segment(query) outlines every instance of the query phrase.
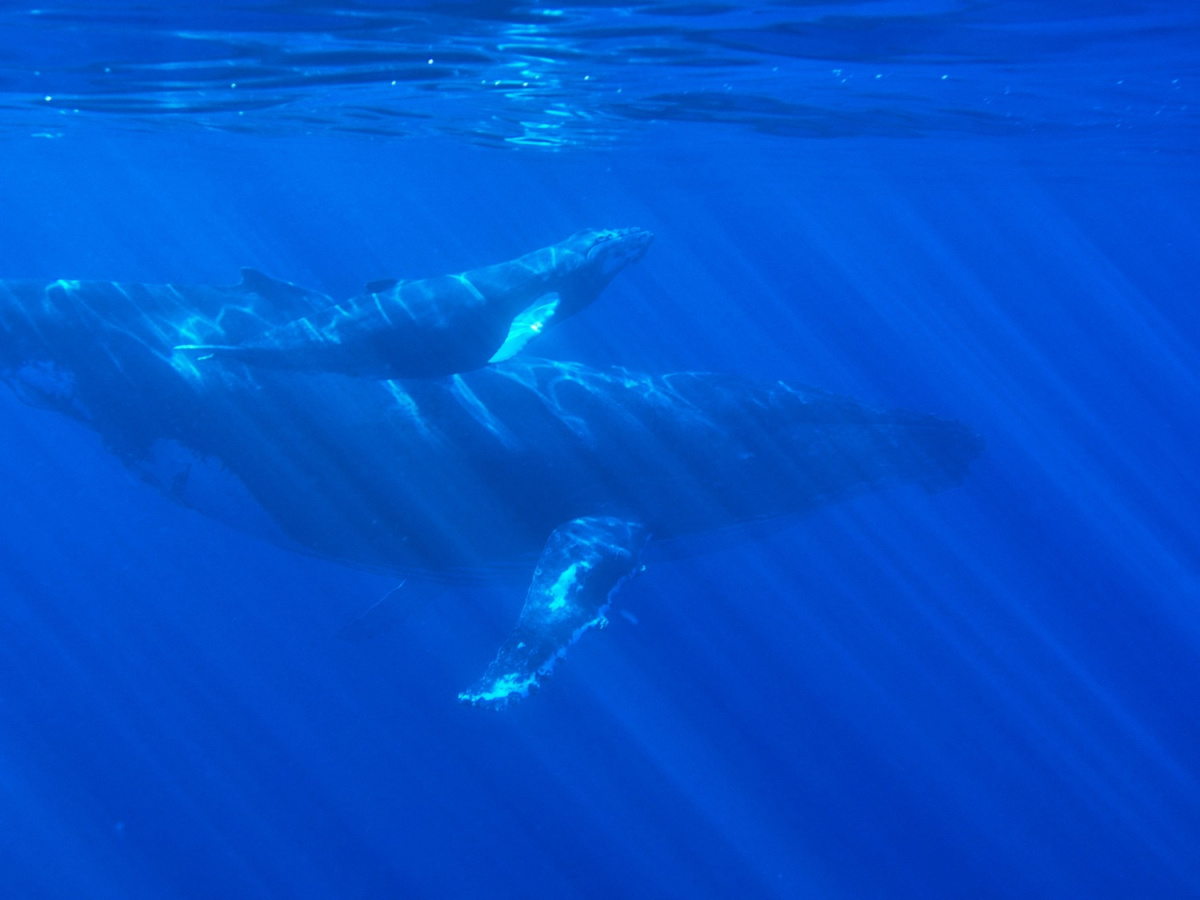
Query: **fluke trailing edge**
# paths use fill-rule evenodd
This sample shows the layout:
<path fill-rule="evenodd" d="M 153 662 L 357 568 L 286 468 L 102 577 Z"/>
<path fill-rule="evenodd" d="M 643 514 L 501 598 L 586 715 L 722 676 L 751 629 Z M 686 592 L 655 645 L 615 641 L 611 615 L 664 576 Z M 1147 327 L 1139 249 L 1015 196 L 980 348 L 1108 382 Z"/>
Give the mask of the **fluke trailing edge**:
<path fill-rule="evenodd" d="M 510 261 L 460 273 L 415 281 L 376 282 L 368 285 L 366 293 L 339 304 L 332 304 L 236 344 L 181 344 L 176 349 L 202 357 L 228 358 L 259 366 L 389 378 L 431 377 L 467 372 L 511 357 L 547 328 L 575 314 L 591 303 L 619 271 L 643 257 L 654 236 L 640 228 L 584 230 L 561 242 Z"/>
<path fill-rule="evenodd" d="M 135 471 L 177 501 L 243 529 L 252 529 L 295 548 L 359 565 L 447 577 L 524 566 L 533 573 L 515 629 L 481 678 L 459 696 L 470 703 L 495 706 L 530 691 L 581 634 L 604 622 L 610 598 L 622 581 L 637 571 L 646 545 L 798 513 L 864 491 L 907 481 L 935 488 L 958 482 L 981 449 L 981 440 L 962 424 L 919 413 L 880 409 L 802 386 L 699 373 L 652 375 L 521 357 L 441 378 L 344 377 L 345 366 L 301 371 L 229 360 L 217 366 L 172 349 L 203 334 L 205 343 L 237 345 L 321 310 L 323 297 L 248 270 L 234 288 L 186 287 L 80 282 L 0 281 L 0 375 L 23 399 L 85 421 Z M 572 294 L 565 275 L 558 292 L 571 312 L 630 257 L 627 253 Z M 547 296 L 531 290 L 515 306 Z"/>

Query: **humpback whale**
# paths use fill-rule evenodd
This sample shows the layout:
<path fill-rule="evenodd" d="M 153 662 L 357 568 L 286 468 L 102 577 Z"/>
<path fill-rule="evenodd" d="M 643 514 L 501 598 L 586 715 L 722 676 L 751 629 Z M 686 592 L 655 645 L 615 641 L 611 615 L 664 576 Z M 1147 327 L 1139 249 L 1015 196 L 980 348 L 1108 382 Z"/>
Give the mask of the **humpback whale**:
<path fill-rule="evenodd" d="M 368 284 L 366 293 L 339 304 L 332 304 L 236 344 L 205 343 L 181 344 L 176 349 L 199 356 L 227 358 L 256 365 L 308 371 L 326 371 L 385 378 L 427 377 L 456 374 L 510 358 L 548 327 L 574 315 L 591 303 L 619 271 L 643 257 L 654 235 L 640 228 L 583 230 L 561 242 L 509 261 L 457 274 L 406 282 L 385 280 Z"/>
<path fill-rule="evenodd" d="M 759 383 L 728 375 L 686 372 L 654 375 L 522 357 L 438 378 L 347 377 L 342 371 L 297 371 L 230 360 L 209 366 L 173 349 L 193 335 L 231 345 L 303 315 L 324 296 L 249 271 L 237 286 L 222 288 L 70 281 L 0 281 L 0 375 L 23 399 L 83 421 L 133 470 L 178 502 L 303 551 L 356 565 L 449 578 L 521 567 L 532 573 L 516 625 L 482 675 L 459 695 L 467 703 L 497 707 L 531 691 L 582 634 L 605 623 L 610 600 L 623 581 L 639 572 L 647 545 L 795 515 L 858 493 L 907 482 L 935 489 L 959 482 L 981 450 L 981 439 L 963 424 L 922 413 L 883 409 L 798 384 Z"/>

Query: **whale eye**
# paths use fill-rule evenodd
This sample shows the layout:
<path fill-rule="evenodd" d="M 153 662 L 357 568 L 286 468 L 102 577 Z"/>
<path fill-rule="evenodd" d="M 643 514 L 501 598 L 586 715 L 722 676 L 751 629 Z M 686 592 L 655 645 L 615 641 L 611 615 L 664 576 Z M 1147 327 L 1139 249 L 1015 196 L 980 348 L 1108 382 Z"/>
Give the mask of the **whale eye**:
<path fill-rule="evenodd" d="M 588 249 L 587 254 L 589 260 L 594 259 L 595 255 L 604 248 L 611 244 L 616 237 L 615 232 L 607 231 L 597 235 Z"/>

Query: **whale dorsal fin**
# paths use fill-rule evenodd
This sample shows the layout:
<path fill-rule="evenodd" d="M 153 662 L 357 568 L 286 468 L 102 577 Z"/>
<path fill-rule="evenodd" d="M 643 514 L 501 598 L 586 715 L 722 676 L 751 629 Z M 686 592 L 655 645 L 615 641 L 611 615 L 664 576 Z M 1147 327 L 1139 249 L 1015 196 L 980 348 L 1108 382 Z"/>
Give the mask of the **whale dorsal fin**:
<path fill-rule="evenodd" d="M 518 353 L 532 340 L 541 334 L 551 322 L 560 304 L 561 298 L 558 293 L 552 292 L 541 297 L 515 317 L 510 325 L 508 337 L 488 362 L 495 363 L 505 361 Z"/>
<path fill-rule="evenodd" d="M 255 268 L 244 267 L 240 269 L 242 279 L 237 288 L 252 292 L 269 301 L 282 311 L 296 310 L 306 312 L 327 307 L 333 302 L 327 295 L 271 276 Z"/>
<path fill-rule="evenodd" d="M 484 674 L 471 688 L 459 694 L 460 700 L 476 705 L 505 706 L 512 698 L 526 695 L 587 629 L 604 627 L 611 597 L 624 580 L 640 571 L 640 555 L 650 536 L 646 527 L 638 522 L 608 516 L 578 518 L 556 528 L 541 554 L 515 629 L 503 643 L 498 654 Z"/>
<path fill-rule="evenodd" d="M 399 280 L 395 278 L 384 278 L 367 282 L 364 287 L 366 292 L 372 294 L 380 293 L 389 290 L 399 284 Z"/>

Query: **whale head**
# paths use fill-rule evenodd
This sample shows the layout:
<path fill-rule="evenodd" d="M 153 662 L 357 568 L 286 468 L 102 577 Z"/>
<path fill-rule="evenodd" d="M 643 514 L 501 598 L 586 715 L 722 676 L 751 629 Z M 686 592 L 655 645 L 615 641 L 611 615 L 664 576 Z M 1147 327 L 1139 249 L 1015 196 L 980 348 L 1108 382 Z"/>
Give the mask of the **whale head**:
<path fill-rule="evenodd" d="M 650 232 L 639 228 L 588 230 L 577 234 L 573 240 L 578 240 L 583 246 L 587 267 L 608 281 L 624 268 L 644 257 L 655 236 Z"/>
<path fill-rule="evenodd" d="M 620 229 L 590 229 L 579 232 L 556 246 L 556 267 L 562 280 L 561 291 L 572 313 L 593 301 L 618 273 L 644 256 L 653 240 L 654 234 L 642 228 L 624 228 Z"/>

